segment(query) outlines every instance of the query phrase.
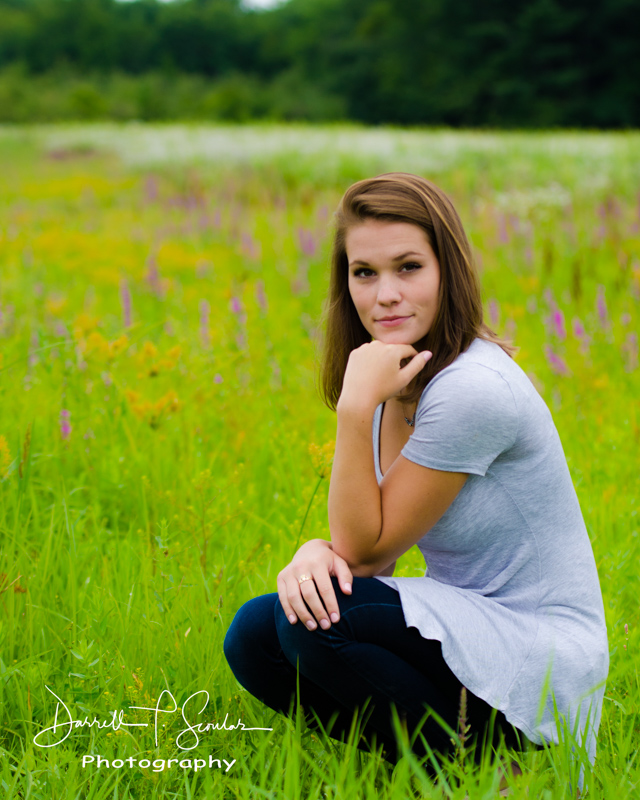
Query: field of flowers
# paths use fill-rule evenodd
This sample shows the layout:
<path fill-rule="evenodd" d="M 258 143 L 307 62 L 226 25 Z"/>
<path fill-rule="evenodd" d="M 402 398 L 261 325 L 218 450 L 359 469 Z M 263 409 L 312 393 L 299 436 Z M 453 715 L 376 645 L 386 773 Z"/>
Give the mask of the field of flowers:
<path fill-rule="evenodd" d="M 351 181 L 385 171 L 408 170 L 433 179 L 453 197 L 472 241 L 482 276 L 486 315 L 492 326 L 520 346 L 517 359 L 553 412 L 591 537 L 604 593 L 612 659 L 595 769 L 585 780 L 591 797 L 631 797 L 640 791 L 638 637 L 640 382 L 638 335 L 640 312 L 640 134 L 507 134 L 354 128 L 107 126 L 0 129 L 0 784 L 5 798 L 335 798 L 366 796 L 495 798 L 499 772 L 490 763 L 477 770 L 459 758 L 433 783 L 409 756 L 396 768 L 275 715 L 242 690 L 226 665 L 221 642 L 237 608 L 251 597 L 276 590 L 276 575 L 306 538 L 327 537 L 326 503 L 335 421 L 316 391 L 316 369 L 333 209 Z M 513 797 L 569 798 L 570 761 L 565 747 L 526 756 Z M 190 732 L 178 709 L 196 715 L 207 699 L 206 719 L 219 722 L 218 730 Z M 399 560 L 396 575 L 422 575 L 422 558 L 415 549 Z M 69 718 L 102 724 L 66 726 Z"/>

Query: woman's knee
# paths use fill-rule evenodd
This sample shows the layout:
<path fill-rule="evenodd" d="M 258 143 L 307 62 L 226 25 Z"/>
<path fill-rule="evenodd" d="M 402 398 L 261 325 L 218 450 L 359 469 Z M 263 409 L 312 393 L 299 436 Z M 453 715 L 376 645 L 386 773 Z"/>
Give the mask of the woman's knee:
<path fill-rule="evenodd" d="M 267 594 L 248 601 L 238 610 L 225 636 L 223 644 L 224 655 L 232 670 L 242 684 L 241 674 L 256 667 L 261 662 L 261 654 L 277 637 L 274 619 L 274 606 L 277 599 L 277 594 Z"/>

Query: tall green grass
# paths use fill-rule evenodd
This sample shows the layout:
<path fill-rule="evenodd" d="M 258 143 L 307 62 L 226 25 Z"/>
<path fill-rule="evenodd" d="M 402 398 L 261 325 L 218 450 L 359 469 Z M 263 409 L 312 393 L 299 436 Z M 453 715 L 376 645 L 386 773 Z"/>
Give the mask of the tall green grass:
<path fill-rule="evenodd" d="M 331 212 L 351 180 L 401 168 L 431 177 L 454 198 L 478 256 L 488 320 L 521 348 L 517 358 L 553 412 L 592 541 L 603 589 L 612 659 L 595 769 L 585 777 L 591 797 L 632 797 L 638 790 L 638 517 L 640 234 L 640 136 L 565 133 L 536 135 L 380 129 L 279 127 L 221 128 L 139 126 L 0 129 L 0 148 L 0 564 L 0 783 L 7 798 L 340 798 L 348 796 L 496 797 L 500 770 L 490 757 L 479 767 L 457 757 L 433 781 L 410 753 L 395 767 L 272 712 L 241 689 L 225 663 L 221 642 L 237 608 L 253 596 L 276 590 L 276 575 L 306 538 L 326 537 L 327 468 L 318 452 L 330 450 L 335 421 L 316 393 L 316 358 L 327 272 Z M 217 731 L 204 735 L 194 751 L 179 751 L 174 741 L 184 725 L 174 713 L 155 746 L 152 728 L 78 729 L 55 748 L 36 747 L 33 737 L 53 723 L 55 700 L 46 687 L 65 700 L 75 718 L 109 719 L 112 710 L 153 706 L 166 688 L 181 706 L 198 690 L 209 691 L 208 721 L 237 720 L 273 731 Z M 577 775 L 567 745 L 524 755 L 513 797 L 568 798 Z M 112 759 L 227 758 L 232 769 L 82 768 L 88 753 Z M 424 567 L 415 548 L 400 559 L 396 575 L 419 575 Z M 127 711 L 126 721 L 152 722 L 149 711 Z"/>

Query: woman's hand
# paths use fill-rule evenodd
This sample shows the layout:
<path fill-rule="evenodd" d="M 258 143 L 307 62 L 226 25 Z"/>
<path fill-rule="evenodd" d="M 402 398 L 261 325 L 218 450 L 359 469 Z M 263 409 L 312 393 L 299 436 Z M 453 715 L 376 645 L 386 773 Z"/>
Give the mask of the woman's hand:
<path fill-rule="evenodd" d="M 398 394 L 418 375 L 432 355 L 430 351 L 417 352 L 413 346 L 406 344 L 389 344 L 378 341 L 372 341 L 357 348 L 351 352 L 345 373 L 342 391 L 338 405 L 347 406 L 352 403 L 369 405 L 374 408 Z M 403 359 L 411 359 L 404 367 L 400 366 Z"/>
<path fill-rule="evenodd" d="M 318 622 L 323 629 L 328 629 L 332 622 L 339 621 L 339 608 L 330 576 L 336 576 L 343 592 L 350 595 L 352 588 L 353 575 L 346 561 L 335 553 L 329 540 L 313 539 L 300 547 L 289 565 L 280 572 L 277 579 L 278 595 L 284 611 L 292 625 L 299 619 L 311 630 L 315 630 Z M 310 580 L 298 581 L 302 576 L 309 576 Z"/>

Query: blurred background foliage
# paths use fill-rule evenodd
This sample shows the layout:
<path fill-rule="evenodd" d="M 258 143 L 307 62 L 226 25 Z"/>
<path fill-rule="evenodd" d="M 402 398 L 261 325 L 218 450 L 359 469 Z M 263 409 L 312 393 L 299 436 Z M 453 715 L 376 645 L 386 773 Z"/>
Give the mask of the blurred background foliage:
<path fill-rule="evenodd" d="M 371 124 L 479 126 L 514 128 L 630 128 L 640 124 L 640 86 L 634 66 L 640 44 L 640 0 L 483 0 L 290 0 L 270 9 L 251 9 L 237 0 L 132 0 L 0 0 L 0 122 L 43 122 L 69 120 L 260 120 L 356 121 Z"/>

